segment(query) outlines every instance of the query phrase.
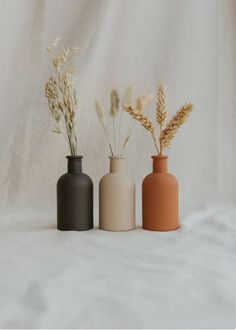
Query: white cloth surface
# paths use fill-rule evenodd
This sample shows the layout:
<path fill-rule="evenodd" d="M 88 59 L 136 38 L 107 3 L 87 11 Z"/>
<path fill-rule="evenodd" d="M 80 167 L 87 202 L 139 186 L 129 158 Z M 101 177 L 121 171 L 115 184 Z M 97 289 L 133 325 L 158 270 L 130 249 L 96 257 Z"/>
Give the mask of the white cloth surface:
<path fill-rule="evenodd" d="M 0 0 L 0 66 L 0 115 L 0 205 L 1 209 L 0 232 L 0 326 L 69 327 L 235 327 L 235 254 L 236 156 L 236 2 L 231 0 Z M 55 188 L 57 179 L 65 172 L 67 148 L 62 137 L 52 134 L 53 122 L 49 115 L 43 86 L 51 71 L 51 64 L 45 48 L 58 36 L 62 36 L 62 45 L 81 46 L 81 51 L 75 64 L 79 67 L 77 86 L 79 96 L 78 131 L 84 171 L 94 180 L 94 198 L 95 224 L 98 225 L 98 181 L 108 170 L 108 147 L 94 111 L 94 99 L 101 98 L 109 108 L 109 93 L 115 86 L 122 93 L 130 83 L 136 85 L 136 95 L 146 92 L 154 93 L 160 80 L 167 85 L 169 93 L 169 111 L 172 115 L 185 101 L 193 101 L 195 110 L 185 127 L 180 130 L 168 153 L 170 170 L 178 179 L 180 186 L 180 205 L 183 228 L 177 232 L 161 234 L 138 230 L 127 233 L 107 233 L 96 230 L 85 233 L 62 233 L 55 230 L 56 209 Z M 127 170 L 135 176 L 137 196 L 137 225 L 141 224 L 141 181 L 151 169 L 151 156 L 155 151 L 151 139 L 143 128 L 136 125 L 127 150 Z M 154 119 L 155 100 L 148 113 Z"/>
<path fill-rule="evenodd" d="M 29 328 L 161 328 L 234 328 L 236 323 L 236 282 L 235 278 L 236 266 L 236 210 L 206 210 L 189 215 L 182 219 L 182 228 L 177 232 L 159 233 L 145 231 L 140 228 L 130 232 L 118 233 L 105 232 L 97 229 L 85 232 L 62 232 L 55 230 L 55 221 L 50 212 L 37 212 L 28 209 L 20 211 L 16 210 L 3 216 L 0 228 L 0 249 L 1 253 L 0 266 L 0 327 L 9 328 L 20 327 Z"/>

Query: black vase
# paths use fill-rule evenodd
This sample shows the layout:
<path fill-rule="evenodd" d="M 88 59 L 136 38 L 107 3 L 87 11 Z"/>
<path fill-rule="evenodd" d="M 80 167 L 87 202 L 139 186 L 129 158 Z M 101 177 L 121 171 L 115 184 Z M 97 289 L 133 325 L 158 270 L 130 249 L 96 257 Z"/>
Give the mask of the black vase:
<path fill-rule="evenodd" d="M 67 156 L 68 162 L 68 172 L 60 177 L 57 183 L 57 228 L 60 230 L 74 230 L 79 231 L 93 229 L 93 183 L 90 177 L 82 172 L 82 156 Z"/>

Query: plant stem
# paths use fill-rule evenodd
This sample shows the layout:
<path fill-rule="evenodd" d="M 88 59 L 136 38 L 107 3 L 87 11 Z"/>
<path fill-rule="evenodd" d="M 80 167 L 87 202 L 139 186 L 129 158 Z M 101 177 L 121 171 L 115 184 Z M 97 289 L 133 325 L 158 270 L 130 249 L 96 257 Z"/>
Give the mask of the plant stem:
<path fill-rule="evenodd" d="M 122 111 L 120 115 L 119 121 L 118 136 L 118 148 L 117 153 L 119 153 L 120 146 L 121 140 L 121 126 L 124 110 L 122 107 Z"/>
<path fill-rule="evenodd" d="M 121 154 L 122 156 L 125 150 L 125 148 L 131 135 L 133 129 L 136 123 L 133 119 L 134 118 L 131 118 L 128 130 L 128 133 L 123 145 L 122 152 Z"/>
<path fill-rule="evenodd" d="M 65 121 L 66 129 L 68 140 L 69 145 L 71 154 L 73 156 L 75 156 L 75 154 L 72 142 L 71 141 L 71 135 L 69 126 L 67 120 L 66 115 L 66 113 L 64 117 Z"/>
<path fill-rule="evenodd" d="M 73 126 L 71 130 L 72 134 L 72 143 L 75 156 L 77 153 L 77 142 L 75 133 L 74 126 Z"/>
<path fill-rule="evenodd" d="M 105 136 L 106 138 L 110 149 L 111 155 L 112 157 L 114 155 L 111 144 L 109 140 L 105 125 L 102 123 L 102 126 L 104 130 Z"/>
<path fill-rule="evenodd" d="M 156 138 L 154 132 L 151 133 L 153 138 L 156 150 L 159 156 L 160 153 L 157 145 Z"/>
<path fill-rule="evenodd" d="M 161 123 L 160 125 L 160 130 L 159 139 L 160 153 L 158 154 L 162 155 L 163 147 L 162 149 L 161 138 L 160 140 L 163 125 Z"/>
<path fill-rule="evenodd" d="M 114 152 L 116 155 L 116 134 L 115 121 L 115 117 L 113 114 L 113 129 L 114 143 Z"/>
<path fill-rule="evenodd" d="M 66 136 L 64 134 L 66 141 L 66 142 L 69 146 L 70 152 L 72 154 L 70 143 L 69 136 L 68 135 L 68 131 L 66 123 L 66 115 L 64 115 L 64 119 L 63 123 L 64 129 Z"/>
<path fill-rule="evenodd" d="M 61 130 L 63 129 L 60 130 L 62 135 L 64 138 L 66 142 L 66 144 L 68 144 L 68 140 L 65 132 L 63 132 L 64 130 L 65 129 Z"/>

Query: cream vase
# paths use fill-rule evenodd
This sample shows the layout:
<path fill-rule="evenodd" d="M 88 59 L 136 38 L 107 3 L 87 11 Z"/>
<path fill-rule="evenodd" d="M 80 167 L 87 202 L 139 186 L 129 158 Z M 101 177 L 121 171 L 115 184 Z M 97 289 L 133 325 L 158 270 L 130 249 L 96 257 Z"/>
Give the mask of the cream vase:
<path fill-rule="evenodd" d="M 110 157 L 110 173 L 106 174 L 101 180 L 99 186 L 99 228 L 103 230 L 112 231 L 126 231 L 131 230 L 135 228 L 135 187 L 134 180 L 126 173 L 124 169 L 125 165 L 125 157 Z"/>

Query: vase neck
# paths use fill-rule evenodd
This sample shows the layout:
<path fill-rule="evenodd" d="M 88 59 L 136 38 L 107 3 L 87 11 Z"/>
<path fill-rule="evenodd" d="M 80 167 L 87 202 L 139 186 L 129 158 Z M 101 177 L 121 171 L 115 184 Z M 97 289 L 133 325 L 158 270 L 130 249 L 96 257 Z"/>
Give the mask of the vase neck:
<path fill-rule="evenodd" d="M 153 160 L 153 172 L 158 173 L 168 172 L 166 171 L 168 170 L 167 161 L 168 157 L 166 156 L 152 156 Z"/>
<path fill-rule="evenodd" d="M 125 159 L 124 157 L 120 157 L 116 156 L 118 157 L 110 157 L 110 172 L 119 172 L 124 170 L 125 163 Z"/>
<path fill-rule="evenodd" d="M 83 156 L 69 156 L 65 157 L 68 159 L 68 163 L 67 170 L 68 168 L 68 173 L 81 173 L 82 171 L 82 160 Z"/>

